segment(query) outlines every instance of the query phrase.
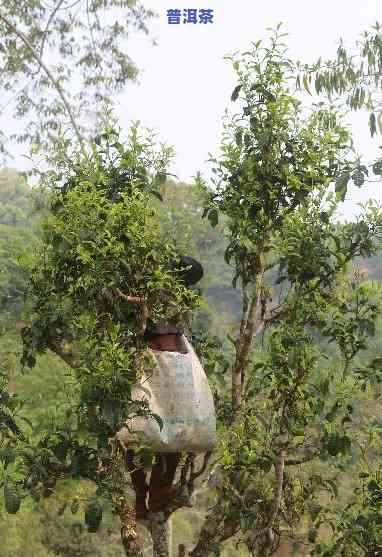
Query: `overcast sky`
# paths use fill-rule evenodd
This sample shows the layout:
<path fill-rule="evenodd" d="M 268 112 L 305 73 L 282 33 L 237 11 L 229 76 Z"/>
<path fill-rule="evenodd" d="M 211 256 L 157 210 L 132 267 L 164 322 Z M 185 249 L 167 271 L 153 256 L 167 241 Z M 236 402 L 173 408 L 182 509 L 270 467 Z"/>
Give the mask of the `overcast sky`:
<path fill-rule="evenodd" d="M 334 57 L 341 36 L 349 46 L 353 44 L 363 31 L 382 18 L 381 0 L 264 0 L 142 0 L 144 5 L 155 10 L 160 16 L 151 22 L 151 35 L 159 42 L 156 47 L 142 34 L 130 37 L 130 55 L 142 71 L 138 85 L 130 84 L 119 98 L 118 113 L 122 127 L 127 128 L 132 119 L 139 119 L 143 124 L 156 130 L 161 141 L 176 147 L 177 154 L 172 170 L 180 179 L 188 181 L 199 171 L 208 176 L 208 153 L 216 153 L 221 135 L 221 118 L 230 101 L 230 96 L 236 81 L 230 63 L 222 58 L 234 50 L 246 50 L 251 42 L 267 36 L 267 27 L 275 27 L 278 22 L 284 22 L 283 29 L 290 34 L 285 40 L 290 47 L 290 57 L 311 63 L 321 57 Z M 370 140 L 366 114 L 357 113 L 351 115 L 351 124 L 357 146 L 369 161 L 382 152 L 378 149 L 381 139 Z M 168 25 L 167 9 L 205 8 L 214 10 L 214 23 Z M 382 202 L 382 184 L 371 184 L 360 189 L 351 189 L 351 199 L 344 204 L 343 212 L 348 218 L 354 215 L 357 203 L 372 197 Z M 26 168 L 26 158 L 18 155 L 12 164 L 20 169 Z M 21 147 L 16 147 L 15 153 L 21 153 Z"/>
<path fill-rule="evenodd" d="M 144 0 L 144 5 L 158 11 L 159 16 L 151 25 L 152 34 L 160 44 L 154 48 L 144 36 L 134 37 L 131 41 L 131 56 L 142 70 L 139 85 L 130 85 L 121 98 L 118 112 L 123 126 L 127 126 L 131 119 L 139 119 L 144 124 L 156 129 L 161 140 L 176 147 L 177 155 L 173 169 L 181 179 L 188 180 L 199 170 L 206 173 L 208 152 L 216 152 L 221 133 L 221 118 L 229 100 L 235 81 L 234 74 L 229 62 L 223 59 L 224 55 L 238 49 L 247 49 L 250 43 L 266 36 L 266 27 L 274 27 L 280 20 L 284 23 L 283 27 L 290 35 L 285 39 L 290 47 L 291 57 L 306 61 L 314 61 L 320 56 L 332 57 L 336 51 L 340 36 L 349 45 L 353 44 L 361 32 L 382 18 L 382 5 L 380 0 L 323 0 L 319 2 L 298 0 L 270 0 L 264 1 L 232 0 Z M 209 8 L 214 10 L 214 24 L 185 24 L 169 25 L 166 14 L 168 9 Z M 366 114 L 357 114 L 350 117 L 357 147 L 370 160 L 378 153 L 380 140 L 372 141 L 369 136 Z M 354 188 L 351 192 L 351 202 L 344 204 L 344 214 L 350 217 L 356 209 L 356 203 L 373 197 L 382 202 L 382 184 L 371 184 L 361 190 Z"/>

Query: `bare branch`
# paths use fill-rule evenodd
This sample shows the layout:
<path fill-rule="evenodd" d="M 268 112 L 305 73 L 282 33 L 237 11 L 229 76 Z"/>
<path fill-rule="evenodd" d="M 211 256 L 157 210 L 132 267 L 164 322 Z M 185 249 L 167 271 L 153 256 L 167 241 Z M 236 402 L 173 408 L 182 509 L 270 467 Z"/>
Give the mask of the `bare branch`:
<path fill-rule="evenodd" d="M 149 315 L 148 308 L 146 302 L 146 298 L 142 296 L 134 296 L 125 294 L 117 287 L 115 290 L 118 296 L 127 301 L 132 303 L 141 304 L 141 312 L 139 320 L 139 334 L 143 335 L 145 333 L 147 326 L 147 322 Z"/>
<path fill-rule="evenodd" d="M 212 454 L 211 452 L 206 452 L 203 459 L 203 463 L 201 467 L 198 471 L 193 473 L 190 478 L 191 481 L 194 482 L 194 480 L 201 476 L 205 471 L 207 467 L 209 461 Z"/>
<path fill-rule="evenodd" d="M 225 517 L 225 509 L 221 505 L 221 500 L 220 499 L 205 520 L 198 542 L 192 551 L 189 553 L 190 557 L 204 557 L 210 552 L 212 547 L 216 544 L 219 544 L 227 540 L 236 534 L 241 529 L 238 520 L 232 519 L 227 520 Z"/>

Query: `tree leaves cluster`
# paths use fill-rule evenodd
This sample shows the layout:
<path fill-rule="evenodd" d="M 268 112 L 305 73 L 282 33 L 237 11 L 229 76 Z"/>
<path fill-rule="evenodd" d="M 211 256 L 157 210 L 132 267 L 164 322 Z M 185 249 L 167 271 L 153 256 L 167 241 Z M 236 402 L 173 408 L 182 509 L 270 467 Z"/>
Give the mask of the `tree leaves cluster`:
<path fill-rule="evenodd" d="M 73 2 L 69 0 L 59 0 L 51 5 L 41 1 L 23 0 L 17 3 L 6 0 L 1 4 L 0 17 L 0 71 L 2 87 L 6 95 L 0 108 L 0 114 L 12 114 L 24 123 L 20 130 L 9 134 L 2 130 L 0 149 L 5 154 L 8 150 L 10 140 L 29 144 L 32 157 L 40 154 L 54 162 L 69 149 L 72 141 L 84 147 L 83 139 L 92 128 L 104 120 L 105 108 L 114 93 L 121 91 L 127 82 L 136 80 L 138 70 L 128 53 L 127 38 L 134 32 L 148 33 L 147 22 L 155 15 L 136 0 L 80 0 Z M 34 170 L 42 171 L 36 165 Z"/>

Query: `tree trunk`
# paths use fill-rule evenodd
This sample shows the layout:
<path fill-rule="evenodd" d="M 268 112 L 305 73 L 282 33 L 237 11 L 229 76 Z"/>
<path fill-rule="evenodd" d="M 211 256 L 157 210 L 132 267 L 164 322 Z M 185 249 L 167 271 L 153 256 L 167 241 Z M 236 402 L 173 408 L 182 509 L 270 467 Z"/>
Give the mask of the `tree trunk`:
<path fill-rule="evenodd" d="M 153 557 L 171 557 L 171 523 L 167 513 L 161 512 L 150 513 L 149 517 L 150 523 L 150 530 L 153 546 Z"/>
<path fill-rule="evenodd" d="M 214 547 L 229 539 L 237 533 L 239 526 L 235 520 L 229 521 L 225 519 L 225 508 L 220 506 L 219 502 L 210 512 L 207 516 L 204 523 L 197 543 L 193 550 L 189 552 L 189 557 L 205 557 L 209 556 Z"/>
<path fill-rule="evenodd" d="M 143 543 L 141 539 L 139 538 L 135 538 L 137 539 L 127 539 L 123 540 L 123 545 L 126 557 L 144 557 L 143 547 Z"/>
<path fill-rule="evenodd" d="M 272 504 L 270 511 L 270 515 L 267 526 L 258 531 L 250 532 L 247 539 L 247 546 L 251 553 L 255 552 L 260 557 L 269 557 L 274 554 L 274 534 L 273 527 L 279 512 L 282 499 L 284 482 L 285 455 L 285 451 L 281 450 L 277 457 L 275 464 L 275 470 L 276 484 Z"/>
<path fill-rule="evenodd" d="M 212 521 L 204 525 L 198 542 L 194 549 L 189 553 L 189 557 L 209 557 L 215 545 L 220 546 L 222 542 L 226 541 L 235 535 L 238 530 L 238 525 L 233 522 L 231 523 L 226 521 L 221 528 L 217 527 Z"/>
<path fill-rule="evenodd" d="M 250 304 L 247 316 L 243 308 L 242 324 L 240 330 L 240 335 L 237 341 L 236 348 L 236 356 L 232 371 L 232 422 L 234 422 L 242 406 L 242 395 L 245 376 L 245 369 L 253 337 L 257 328 L 260 324 L 261 320 L 261 302 L 263 274 L 263 270 L 260 268 L 256 276 L 255 285 L 255 289 Z"/>
<path fill-rule="evenodd" d="M 137 526 L 135 513 L 135 509 L 130 506 L 122 501 L 118 511 L 121 523 L 121 538 L 126 557 L 144 557 L 143 546 L 143 541 L 137 532 Z"/>

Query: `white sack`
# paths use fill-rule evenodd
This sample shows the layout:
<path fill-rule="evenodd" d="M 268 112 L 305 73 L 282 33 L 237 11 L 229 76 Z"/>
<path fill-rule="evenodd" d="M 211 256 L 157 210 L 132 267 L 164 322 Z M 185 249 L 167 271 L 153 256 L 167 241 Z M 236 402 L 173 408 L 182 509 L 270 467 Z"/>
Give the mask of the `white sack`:
<path fill-rule="evenodd" d="M 156 364 L 150 374 L 143 376 L 140 383 L 144 390 L 137 388 L 133 388 L 132 395 L 133 400 L 147 399 L 151 412 L 161 416 L 164 429 L 160 430 L 158 423 L 153 419 L 139 417 L 130 419 L 127 423 L 131 431 L 143 432 L 147 446 L 158 452 L 205 452 L 213 449 L 216 443 L 216 425 L 214 405 L 212 394 L 206 375 L 196 354 L 187 339 L 183 337 L 188 351 L 187 355 L 178 352 L 149 350 Z M 131 447 L 134 443 L 134 437 L 127 428 L 122 428 L 118 434 L 118 438 L 126 448 Z"/>

